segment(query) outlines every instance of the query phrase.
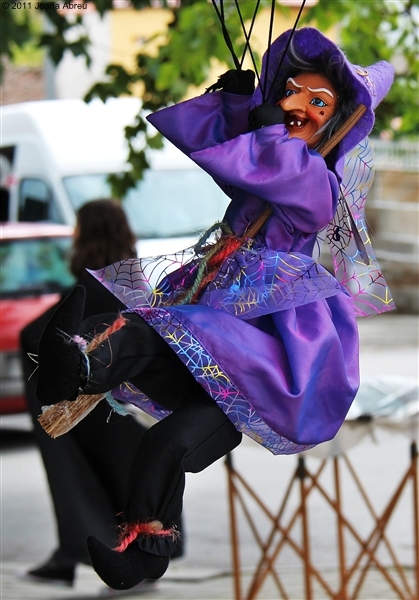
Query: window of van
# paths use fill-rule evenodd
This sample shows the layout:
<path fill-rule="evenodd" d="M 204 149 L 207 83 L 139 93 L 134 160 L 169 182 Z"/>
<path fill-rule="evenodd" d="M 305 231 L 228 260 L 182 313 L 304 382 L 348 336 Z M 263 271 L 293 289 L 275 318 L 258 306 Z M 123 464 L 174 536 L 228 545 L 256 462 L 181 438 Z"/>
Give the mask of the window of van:
<path fill-rule="evenodd" d="M 9 220 L 10 198 L 9 187 L 10 183 L 9 178 L 12 172 L 12 168 L 15 154 L 15 146 L 0 147 L 0 221 L 5 222 Z"/>
<path fill-rule="evenodd" d="M 177 170 L 147 170 L 144 179 L 138 183 L 135 189 L 129 191 L 123 203 L 132 227 L 140 238 L 167 238 L 194 235 L 198 232 L 206 229 L 223 217 L 229 200 L 208 175 L 200 169 L 181 169 Z M 88 201 L 109 196 L 110 192 L 106 174 L 93 174 L 64 178 L 64 184 L 75 210 Z"/>
<path fill-rule="evenodd" d="M 59 214 L 50 189 L 45 180 L 35 178 L 22 179 L 19 190 L 19 220 L 29 222 L 50 221 L 56 223 L 61 223 L 63 222 Z"/>

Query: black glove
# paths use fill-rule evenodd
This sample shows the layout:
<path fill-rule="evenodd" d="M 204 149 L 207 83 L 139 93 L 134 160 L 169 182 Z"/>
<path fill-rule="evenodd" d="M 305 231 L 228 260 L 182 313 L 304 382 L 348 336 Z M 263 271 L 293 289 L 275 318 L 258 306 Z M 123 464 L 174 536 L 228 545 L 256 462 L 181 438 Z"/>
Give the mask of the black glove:
<path fill-rule="evenodd" d="M 255 75 L 252 70 L 239 70 L 233 69 L 228 71 L 219 77 L 217 82 L 208 88 L 206 89 L 206 93 L 221 90 L 230 93 L 242 95 L 251 95 L 254 91 L 254 85 Z"/>
<path fill-rule="evenodd" d="M 276 124 L 284 124 L 284 113 L 280 106 L 276 106 L 266 103 L 261 105 L 256 107 L 249 113 L 248 122 L 248 127 L 249 131 L 254 131 L 263 127 Z"/>

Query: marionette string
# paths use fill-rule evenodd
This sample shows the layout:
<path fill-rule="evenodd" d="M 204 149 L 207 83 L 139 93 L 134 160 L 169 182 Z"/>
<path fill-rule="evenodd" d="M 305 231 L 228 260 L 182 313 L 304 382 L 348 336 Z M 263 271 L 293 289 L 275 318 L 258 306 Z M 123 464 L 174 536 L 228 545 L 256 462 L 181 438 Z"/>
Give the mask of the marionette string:
<path fill-rule="evenodd" d="M 246 29 L 240 8 L 239 4 L 239 0 L 235 0 L 235 4 L 240 21 L 243 33 L 246 41 L 240 63 L 242 68 L 247 51 L 249 51 L 253 66 L 259 85 L 261 84 L 258 69 L 256 62 L 250 43 L 251 37 L 257 14 L 260 2 L 260 0 L 257 1 L 250 26 L 248 33 Z"/>
<path fill-rule="evenodd" d="M 274 76 L 271 81 L 271 88 L 268 92 L 267 88 L 267 84 L 268 66 L 271 49 L 271 42 L 269 42 L 267 53 L 266 67 L 265 74 L 265 88 L 262 92 L 263 101 L 265 101 L 269 94 L 280 71 L 286 56 L 293 37 L 295 33 L 297 27 L 301 16 L 305 6 L 306 0 L 302 0 L 299 11 L 288 39 L 281 58 L 278 65 Z M 272 13 L 271 14 L 271 18 L 273 18 Z"/>
<path fill-rule="evenodd" d="M 262 95 L 263 103 L 269 95 L 268 86 L 268 78 L 275 11 L 275 0 L 271 0 L 271 4 L 268 39 L 268 45 L 266 53 L 266 59 L 265 76 L 263 84 L 260 80 L 255 58 L 250 44 L 251 36 L 261 0 L 257 0 L 250 27 L 247 33 L 241 10 L 240 11 L 239 0 L 235 0 L 235 4 L 245 39 L 245 46 L 240 62 L 234 50 L 233 44 L 226 25 L 224 7 L 224 1 L 220 0 L 220 9 L 218 6 L 216 0 L 212 0 L 212 4 L 215 10 L 221 25 L 225 42 L 230 51 L 234 63 L 237 70 L 242 69 L 246 52 L 249 51 L 253 65 Z M 271 81 L 272 86 L 280 71 L 306 3 L 306 0 L 302 0 L 301 5 L 286 45 L 274 76 Z"/>
<path fill-rule="evenodd" d="M 221 13 L 217 5 L 216 0 L 212 0 L 212 4 L 215 10 L 220 22 L 225 42 L 230 51 L 234 63 L 237 70 L 241 70 L 241 66 L 237 56 L 234 50 L 234 48 L 229 34 L 225 22 L 223 2 L 222 0 L 220 4 L 221 9 Z"/>
<path fill-rule="evenodd" d="M 275 11 L 275 0 L 272 0 L 271 5 L 270 20 L 269 24 L 268 43 L 266 57 L 266 63 L 265 72 L 264 83 L 261 89 L 263 102 L 267 101 L 266 100 L 266 95 L 268 76 L 271 51 L 272 36 L 273 30 Z"/>

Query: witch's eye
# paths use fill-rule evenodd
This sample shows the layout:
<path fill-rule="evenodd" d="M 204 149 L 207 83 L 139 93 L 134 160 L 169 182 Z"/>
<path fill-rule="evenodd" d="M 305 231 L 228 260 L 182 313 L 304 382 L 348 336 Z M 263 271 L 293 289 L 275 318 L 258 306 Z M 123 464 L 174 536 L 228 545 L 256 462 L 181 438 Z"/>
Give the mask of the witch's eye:
<path fill-rule="evenodd" d="M 327 104 L 321 98 L 315 97 L 310 102 L 310 104 L 314 105 L 314 106 L 322 108 L 327 106 Z"/>
<path fill-rule="evenodd" d="M 291 89 L 289 89 L 285 91 L 285 96 L 286 98 L 294 94 L 296 94 L 296 91 Z"/>

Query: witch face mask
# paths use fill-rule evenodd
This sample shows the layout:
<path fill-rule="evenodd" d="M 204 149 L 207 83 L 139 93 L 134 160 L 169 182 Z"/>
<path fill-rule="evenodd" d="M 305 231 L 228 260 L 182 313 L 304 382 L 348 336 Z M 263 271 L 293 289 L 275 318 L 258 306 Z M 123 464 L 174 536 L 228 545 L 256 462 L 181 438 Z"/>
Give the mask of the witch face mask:
<path fill-rule="evenodd" d="M 284 112 L 284 122 L 291 138 L 296 137 L 305 141 L 309 147 L 314 147 L 318 142 L 321 136 L 320 132 L 323 127 L 335 113 L 337 106 L 337 94 L 331 82 L 326 77 L 319 73 L 305 72 L 288 79 L 286 84 L 285 95 L 278 103 Z"/>

